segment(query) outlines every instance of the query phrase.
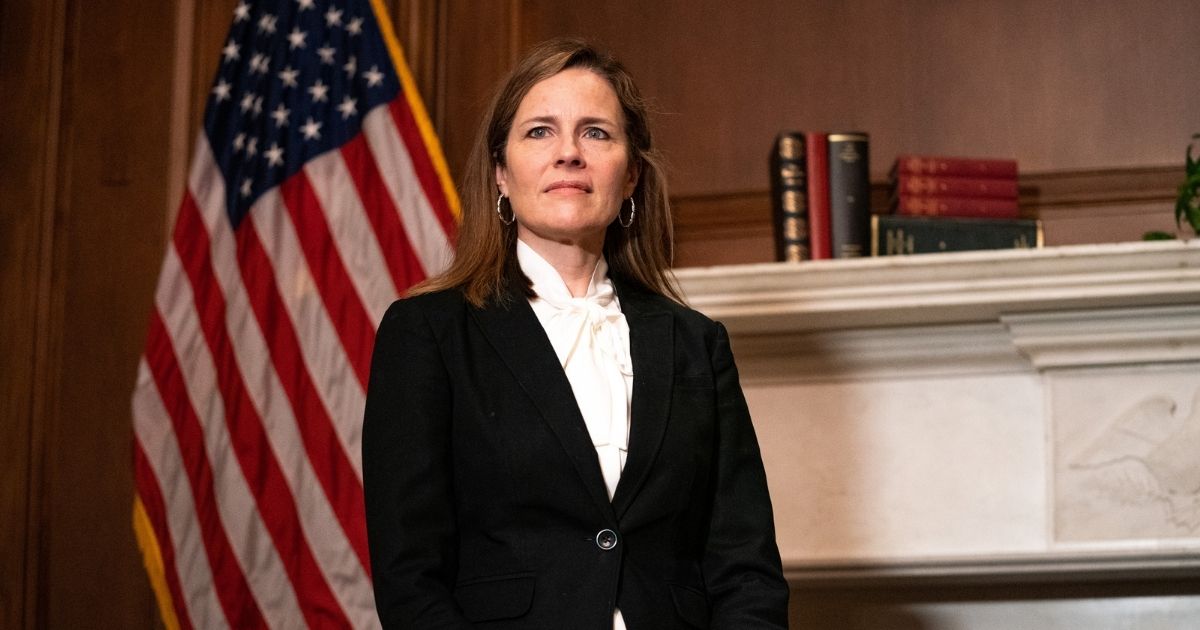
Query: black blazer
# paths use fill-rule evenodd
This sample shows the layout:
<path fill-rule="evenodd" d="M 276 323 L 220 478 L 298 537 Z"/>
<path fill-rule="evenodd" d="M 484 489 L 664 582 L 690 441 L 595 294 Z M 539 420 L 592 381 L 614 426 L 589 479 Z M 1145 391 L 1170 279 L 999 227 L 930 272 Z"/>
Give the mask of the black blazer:
<path fill-rule="evenodd" d="M 377 335 L 366 404 L 362 451 L 368 534 L 377 609 L 385 628 L 612 629 L 613 606 L 620 608 L 629 630 L 786 628 L 788 588 L 782 574 L 763 465 L 724 328 L 699 313 L 614 280 L 629 327 L 634 376 L 629 453 L 614 498 L 609 502 L 595 451 L 564 372 L 545 333 L 525 297 L 514 291 L 505 304 L 476 309 L 454 290 L 394 302 L 385 315 Z"/>

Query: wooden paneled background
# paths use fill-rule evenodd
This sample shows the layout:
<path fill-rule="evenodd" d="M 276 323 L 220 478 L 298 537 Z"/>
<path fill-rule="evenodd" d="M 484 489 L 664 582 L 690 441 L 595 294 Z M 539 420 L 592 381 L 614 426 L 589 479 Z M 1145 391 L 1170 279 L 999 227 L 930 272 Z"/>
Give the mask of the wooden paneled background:
<path fill-rule="evenodd" d="M 1189 0 L 825 1 L 616 0 L 599 3 L 564 3 L 551 0 L 392 0 L 387 3 L 454 172 L 460 173 L 488 93 L 523 48 L 548 36 L 583 35 L 616 50 L 656 105 L 658 141 L 670 161 L 682 266 L 765 260 L 769 254 L 766 152 L 775 133 L 784 128 L 869 131 L 872 171 L 879 180 L 900 151 L 1015 157 L 1021 164 L 1023 208 L 1046 221 L 1050 244 L 1133 239 L 1146 229 L 1172 229 L 1169 209 L 1189 136 L 1200 129 L 1195 63 L 1200 56 L 1200 14 Z M 234 2 L 230 0 L 107 1 L 13 0 L 0 3 L 0 411 L 0 628 L 155 627 L 157 615 L 131 531 L 129 400 L 167 232 Z"/>

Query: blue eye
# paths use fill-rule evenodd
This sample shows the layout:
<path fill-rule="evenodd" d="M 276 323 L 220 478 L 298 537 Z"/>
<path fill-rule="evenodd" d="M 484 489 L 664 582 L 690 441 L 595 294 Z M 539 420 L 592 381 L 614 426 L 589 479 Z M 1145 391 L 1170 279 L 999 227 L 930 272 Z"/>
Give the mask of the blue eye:
<path fill-rule="evenodd" d="M 584 134 L 584 138 L 597 139 L 609 139 L 610 135 L 605 130 L 595 127 L 589 127 Z"/>
<path fill-rule="evenodd" d="M 544 126 L 540 126 L 530 129 L 527 133 L 527 137 L 534 138 L 544 138 L 548 136 L 550 132 L 549 128 Z"/>

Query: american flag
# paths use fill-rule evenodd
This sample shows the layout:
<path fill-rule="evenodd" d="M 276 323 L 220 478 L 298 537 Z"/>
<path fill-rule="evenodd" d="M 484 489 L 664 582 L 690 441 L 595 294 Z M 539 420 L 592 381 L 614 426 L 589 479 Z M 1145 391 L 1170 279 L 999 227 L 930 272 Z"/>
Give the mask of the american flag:
<path fill-rule="evenodd" d="M 360 447 L 362 415 L 375 327 L 387 306 L 412 284 L 446 267 L 452 254 L 458 204 L 440 150 L 380 0 L 243 0 L 237 4 L 193 157 L 187 187 L 163 263 L 133 399 L 135 485 L 134 528 L 167 627 L 377 627 L 365 531 Z"/>

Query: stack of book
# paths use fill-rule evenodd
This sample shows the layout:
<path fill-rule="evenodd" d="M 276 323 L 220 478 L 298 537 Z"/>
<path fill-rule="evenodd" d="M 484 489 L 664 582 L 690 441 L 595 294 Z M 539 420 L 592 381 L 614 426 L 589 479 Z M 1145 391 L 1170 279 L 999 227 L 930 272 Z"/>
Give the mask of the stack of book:
<path fill-rule="evenodd" d="M 1017 163 L 1012 160 L 917 155 L 902 155 L 897 158 L 890 172 L 891 188 L 890 214 L 872 218 L 871 255 L 889 255 L 968 250 L 1041 247 L 1042 241 L 1040 221 L 1019 219 Z"/>
<path fill-rule="evenodd" d="M 868 134 L 860 132 L 835 133 L 784 131 L 776 139 L 770 156 L 771 184 L 777 261 L 793 261 L 866 256 L 870 251 L 870 199 Z"/>
<path fill-rule="evenodd" d="M 1012 160 L 903 155 L 897 158 L 890 172 L 892 213 L 903 216 L 929 216 L 1012 219 L 1019 217 L 1017 162 Z"/>

